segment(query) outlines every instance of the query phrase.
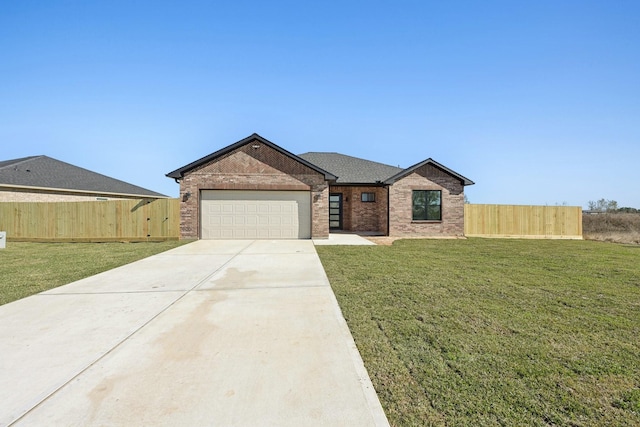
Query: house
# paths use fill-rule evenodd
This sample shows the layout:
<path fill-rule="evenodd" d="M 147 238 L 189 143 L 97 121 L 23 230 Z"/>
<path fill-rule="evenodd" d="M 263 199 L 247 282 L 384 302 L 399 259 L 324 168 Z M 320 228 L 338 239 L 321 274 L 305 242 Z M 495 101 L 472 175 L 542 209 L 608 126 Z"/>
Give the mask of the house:
<path fill-rule="evenodd" d="M 206 239 L 247 238 L 327 238 L 330 231 L 364 232 L 392 236 L 462 236 L 464 232 L 464 187 L 474 182 L 431 159 L 425 160 L 405 169 L 340 154 L 313 152 L 295 155 L 254 133 L 248 137 L 167 174 L 180 184 L 181 206 L 181 237 Z"/>
<path fill-rule="evenodd" d="M 11 160 L 0 161 L 0 202 L 46 202 L 69 201 L 89 201 L 115 199 L 168 198 L 165 195 L 66 163 L 43 155 L 39 155 Z"/>

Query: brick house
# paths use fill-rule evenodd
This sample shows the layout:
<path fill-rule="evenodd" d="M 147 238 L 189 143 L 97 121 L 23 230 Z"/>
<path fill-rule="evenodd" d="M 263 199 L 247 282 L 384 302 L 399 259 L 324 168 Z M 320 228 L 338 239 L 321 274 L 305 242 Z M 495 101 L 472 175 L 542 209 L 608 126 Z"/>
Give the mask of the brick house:
<path fill-rule="evenodd" d="M 47 156 L 40 155 L 4 161 L 0 161 L 0 202 L 54 202 L 107 200 L 112 199 L 167 198 L 168 196 L 67 163 Z"/>
<path fill-rule="evenodd" d="M 464 232 L 464 186 L 473 184 L 473 182 L 429 158 L 405 169 L 335 153 L 309 153 L 295 155 L 258 135 L 254 134 L 166 175 L 180 183 L 181 211 L 181 237 L 209 239 L 244 238 L 327 238 L 330 231 L 362 232 L 394 236 L 462 236 Z"/>

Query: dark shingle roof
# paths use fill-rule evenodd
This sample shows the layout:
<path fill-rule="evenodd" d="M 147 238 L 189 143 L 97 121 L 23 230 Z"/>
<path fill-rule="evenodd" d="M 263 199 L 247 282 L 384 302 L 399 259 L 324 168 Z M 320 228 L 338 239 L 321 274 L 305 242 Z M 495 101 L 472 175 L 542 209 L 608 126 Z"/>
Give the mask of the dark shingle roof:
<path fill-rule="evenodd" d="M 337 176 L 336 184 L 371 184 L 381 182 L 401 172 L 404 169 L 389 165 L 332 152 L 308 152 L 298 156 Z"/>
<path fill-rule="evenodd" d="M 474 182 L 465 177 L 442 165 L 430 158 L 425 160 L 405 169 L 385 164 L 336 153 L 318 152 L 309 152 L 298 156 L 309 162 L 314 164 L 338 177 L 336 184 L 383 184 L 387 185 L 391 184 L 412 172 L 425 164 L 430 164 L 455 177 L 461 181 L 464 185 L 472 185 Z"/>
<path fill-rule="evenodd" d="M 17 186 L 58 189 L 106 194 L 113 194 L 149 197 L 166 197 L 168 196 L 94 172 L 42 155 L 4 161 L 0 161 L 0 185 L 7 186 Z"/>

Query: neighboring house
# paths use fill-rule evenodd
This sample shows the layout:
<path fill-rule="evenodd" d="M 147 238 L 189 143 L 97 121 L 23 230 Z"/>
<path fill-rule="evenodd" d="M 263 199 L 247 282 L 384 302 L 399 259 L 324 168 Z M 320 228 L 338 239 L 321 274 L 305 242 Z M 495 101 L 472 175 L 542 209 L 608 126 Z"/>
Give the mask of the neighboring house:
<path fill-rule="evenodd" d="M 41 202 L 105 200 L 112 199 L 167 198 L 165 195 L 112 178 L 45 156 L 40 155 L 11 160 L 0 161 L 0 202 Z"/>
<path fill-rule="evenodd" d="M 429 158 L 405 169 L 335 153 L 310 153 L 295 155 L 254 133 L 253 135 L 167 174 L 180 183 L 181 205 L 181 237 L 209 239 L 240 238 L 327 238 L 330 231 L 350 231 L 395 236 L 462 236 L 464 232 L 464 186 L 473 184 L 473 182 Z"/>

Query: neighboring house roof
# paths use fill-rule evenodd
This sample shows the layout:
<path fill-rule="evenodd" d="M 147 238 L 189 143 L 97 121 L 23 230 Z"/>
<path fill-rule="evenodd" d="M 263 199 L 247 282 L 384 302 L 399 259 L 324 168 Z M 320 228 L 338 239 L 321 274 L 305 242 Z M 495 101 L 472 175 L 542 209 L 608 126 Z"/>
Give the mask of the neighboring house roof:
<path fill-rule="evenodd" d="M 331 152 L 307 152 L 298 156 L 330 172 L 338 177 L 336 184 L 370 184 L 381 183 L 390 177 L 404 170 L 402 168 L 337 153 Z"/>
<path fill-rule="evenodd" d="M 461 181 L 465 185 L 473 185 L 474 182 L 463 176 L 444 166 L 430 158 L 409 167 L 390 177 L 383 182 L 386 184 L 392 184 L 398 180 L 408 175 L 417 169 L 425 165 L 429 164 L 455 177 Z"/>
<path fill-rule="evenodd" d="M 268 146 L 284 155 L 289 157 L 324 175 L 325 179 L 332 181 L 337 178 L 333 174 L 282 148 L 262 137 L 256 133 L 253 133 L 252 135 L 224 148 L 169 173 L 165 175 L 171 178 L 178 179 L 182 178 L 184 174 L 190 171 L 208 163 L 248 143 L 255 142 Z"/>
<path fill-rule="evenodd" d="M 16 187 L 55 190 L 66 190 L 74 192 L 93 193 L 111 195 L 163 198 L 168 196 L 76 166 L 46 156 L 40 155 L 4 161 L 0 161 L 0 187 Z"/>

